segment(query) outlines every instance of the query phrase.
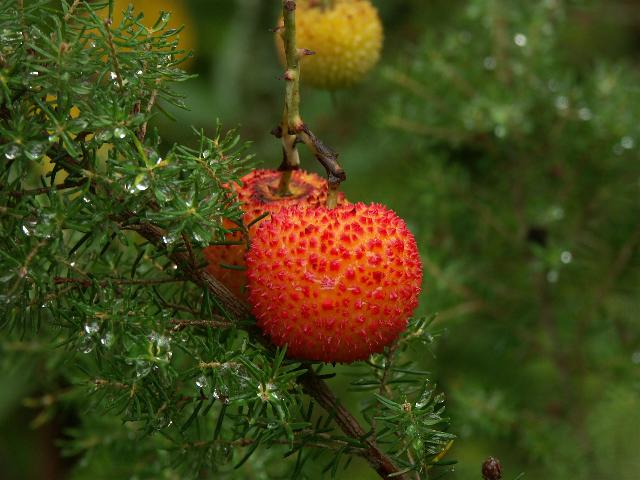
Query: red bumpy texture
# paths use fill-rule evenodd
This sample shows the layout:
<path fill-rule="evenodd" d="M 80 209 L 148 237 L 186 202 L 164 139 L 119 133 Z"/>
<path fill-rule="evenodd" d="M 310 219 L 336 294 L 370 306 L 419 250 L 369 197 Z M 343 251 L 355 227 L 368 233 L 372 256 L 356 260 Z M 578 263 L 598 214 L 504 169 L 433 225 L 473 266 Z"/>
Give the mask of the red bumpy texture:
<path fill-rule="evenodd" d="M 422 281 L 422 266 L 415 240 L 402 219 L 382 205 L 358 203 L 340 206 L 332 210 L 323 207 L 311 208 L 297 206 L 285 208 L 257 229 L 247 257 L 250 302 L 259 326 L 278 347 L 288 343 L 287 355 L 293 358 L 329 362 L 349 362 L 366 359 L 371 353 L 380 352 L 406 328 L 407 322 L 417 305 Z"/>
<path fill-rule="evenodd" d="M 243 222 L 245 226 L 267 211 L 273 215 L 284 207 L 299 204 L 318 206 L 326 203 L 328 188 L 326 180 L 316 174 L 300 170 L 294 171 L 290 182 L 291 195 L 283 197 L 276 195 L 281 175 L 278 170 L 255 170 L 241 178 L 241 185 L 233 184 L 233 188 L 237 194 L 244 213 Z M 210 246 L 203 249 L 203 254 L 208 263 L 207 271 L 224 284 L 237 296 L 244 297 L 247 280 L 245 271 L 226 267 L 230 266 L 243 268 L 246 264 L 244 259 L 247 249 L 246 240 L 240 232 L 226 235 L 226 241 L 242 242 L 242 245 L 224 245 Z M 226 219 L 224 225 L 228 230 L 239 227 Z M 257 224 L 249 228 L 249 240 L 253 237 Z M 340 194 L 339 203 L 345 203 L 344 196 Z M 267 221 L 268 217 L 258 222 L 261 223 Z"/>

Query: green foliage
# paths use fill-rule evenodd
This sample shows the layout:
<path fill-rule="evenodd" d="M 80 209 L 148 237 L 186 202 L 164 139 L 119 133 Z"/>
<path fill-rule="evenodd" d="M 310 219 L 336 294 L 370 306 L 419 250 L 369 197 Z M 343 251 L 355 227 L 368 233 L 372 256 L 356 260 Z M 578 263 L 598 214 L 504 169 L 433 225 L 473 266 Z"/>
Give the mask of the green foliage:
<path fill-rule="evenodd" d="M 405 142 L 396 155 L 409 159 L 403 172 L 411 182 L 419 242 L 424 248 L 430 308 L 441 313 L 436 321 L 451 328 L 439 357 L 440 375 L 451 394 L 456 431 L 465 439 L 500 450 L 509 443 L 530 467 L 527 473 L 556 479 L 627 478 L 638 474 L 634 464 L 611 452 L 627 451 L 623 437 L 637 449 L 640 445 L 615 427 L 614 414 L 594 415 L 613 402 L 631 418 L 638 404 L 622 400 L 637 397 L 637 313 L 640 309 L 640 225 L 638 141 L 640 137 L 638 73 L 628 65 L 600 60 L 585 64 L 573 63 L 570 29 L 581 12 L 572 2 L 548 1 L 543 2 L 478 0 L 468 1 L 450 21 L 424 35 L 410 56 L 384 72 L 395 92 L 382 119 Z"/>
<path fill-rule="evenodd" d="M 72 418 L 58 442 L 74 462 L 71 478 L 217 478 L 221 475 L 243 478 L 308 477 L 321 466 L 333 477 L 356 456 L 370 459 L 372 449 L 387 456 L 405 471 L 421 471 L 428 479 L 453 436 L 440 431 L 447 426 L 442 403 L 424 373 L 414 368 L 404 352 L 408 344 L 432 339 L 424 320 L 414 322 L 405 337 L 386 354 L 374 357 L 364 369 L 379 395 L 366 397 L 364 409 L 369 425 L 363 430 L 335 397 L 324 390 L 320 366 L 304 365 L 285 359 L 285 352 L 265 344 L 248 315 L 224 287 L 203 273 L 202 247 L 225 240 L 224 218 L 240 221 L 240 206 L 226 185 L 237 180 L 252 164 L 237 135 L 219 128 L 211 138 L 198 130 L 191 145 L 166 145 L 148 122 L 171 106 L 183 106 L 175 84 L 189 78 L 179 67 L 184 52 L 177 50 L 176 31 L 165 29 L 168 18 L 164 13 L 152 28 L 143 27 L 140 15 L 130 8 L 118 26 L 104 20 L 112 7 L 106 2 L 63 2 L 59 10 L 46 1 L 1 1 L 0 30 L 3 39 L 0 57 L 0 215 L 3 223 L 0 235 L 0 327 L 0 365 L 13 378 L 18 367 L 26 373 L 24 405 L 39 412 L 30 426 L 37 428 L 70 414 Z M 411 409 L 397 408 L 410 400 Z"/>

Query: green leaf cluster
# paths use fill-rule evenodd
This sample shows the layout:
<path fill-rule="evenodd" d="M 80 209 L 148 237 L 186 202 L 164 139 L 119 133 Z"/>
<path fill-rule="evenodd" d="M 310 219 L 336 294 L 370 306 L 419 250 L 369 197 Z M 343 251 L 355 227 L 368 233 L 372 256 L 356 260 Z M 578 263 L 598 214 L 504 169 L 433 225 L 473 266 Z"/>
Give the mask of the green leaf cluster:
<path fill-rule="evenodd" d="M 24 375 L 24 405 L 37 411 L 32 428 L 67 417 L 59 446 L 75 462 L 70 478 L 270 478 L 284 476 L 300 479 L 323 470 L 334 477 L 356 457 L 367 457 L 376 444 L 404 471 L 417 470 L 429 478 L 452 436 L 441 431 L 446 425 L 441 398 L 434 395 L 425 373 L 412 368 L 404 353 L 405 341 L 356 371 L 374 381 L 379 394 L 364 400 L 367 425 L 361 434 L 339 399 L 303 389 L 302 377 L 323 379 L 322 366 L 305 365 L 285 359 L 285 349 L 276 350 L 257 335 L 253 318 L 238 318 L 223 295 L 214 294 L 202 273 L 205 265 L 200 252 L 205 245 L 226 242 L 225 218 L 241 225 L 241 210 L 235 194 L 229 189 L 253 164 L 238 135 L 218 127 L 210 137 L 195 129 L 192 143 L 167 145 L 153 126 L 156 115 L 167 115 L 166 106 L 184 106 L 175 85 L 190 78 L 179 67 L 186 54 L 176 48 L 179 31 L 165 28 L 169 17 L 163 13 L 153 27 L 144 27 L 141 14 L 129 8 L 118 25 L 111 22 L 112 2 L 60 2 L 3 0 L 0 4 L 0 166 L 0 327 L 0 369 L 13 379 Z M 405 342 L 431 339 L 423 320 L 410 327 Z M 415 408 L 405 415 L 396 411 L 396 405 L 415 397 Z M 352 433 L 340 432 L 348 416 Z M 391 438 L 402 438 L 400 450 Z"/>

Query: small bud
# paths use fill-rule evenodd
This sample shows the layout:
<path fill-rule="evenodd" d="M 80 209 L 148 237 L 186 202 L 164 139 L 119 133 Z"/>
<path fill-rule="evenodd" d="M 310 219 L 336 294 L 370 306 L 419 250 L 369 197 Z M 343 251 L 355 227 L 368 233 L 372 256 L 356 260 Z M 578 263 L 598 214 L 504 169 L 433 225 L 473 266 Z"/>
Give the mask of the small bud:
<path fill-rule="evenodd" d="M 315 55 L 316 53 L 315 51 L 304 48 L 302 49 L 298 49 L 298 54 L 300 57 L 304 56 L 308 56 Z"/>
<path fill-rule="evenodd" d="M 282 138 L 282 132 L 283 134 L 282 127 L 279 125 L 278 125 L 270 131 L 271 135 L 272 135 L 277 138 Z"/>
<path fill-rule="evenodd" d="M 493 457 L 489 457 L 482 465 L 482 475 L 485 480 L 498 480 L 502 478 L 502 474 L 501 465 L 499 460 Z"/>
<path fill-rule="evenodd" d="M 289 0 L 285 2 L 284 7 L 286 10 L 290 12 L 295 10 L 296 8 L 296 2 L 293 0 Z"/>
<path fill-rule="evenodd" d="M 293 81 L 295 78 L 295 73 L 291 70 L 287 70 L 284 75 L 284 79 L 287 81 Z"/>

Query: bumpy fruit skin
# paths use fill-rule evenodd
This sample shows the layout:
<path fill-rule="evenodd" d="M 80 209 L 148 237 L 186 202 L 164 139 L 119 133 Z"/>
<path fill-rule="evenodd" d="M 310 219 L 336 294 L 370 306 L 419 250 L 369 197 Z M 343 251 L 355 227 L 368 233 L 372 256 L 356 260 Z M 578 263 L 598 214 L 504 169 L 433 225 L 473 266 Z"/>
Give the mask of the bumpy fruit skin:
<path fill-rule="evenodd" d="M 360 81 L 379 61 L 383 40 L 383 28 L 377 11 L 369 0 L 335 0 L 334 7 L 325 10 L 320 0 L 302 0 L 297 2 L 296 21 L 297 47 L 313 50 L 315 55 L 304 57 L 301 62 L 302 80 L 303 84 L 322 89 L 333 90 L 352 86 Z M 280 33 L 276 33 L 276 43 L 282 63 L 285 64 L 284 46 Z M 284 24 L 281 18 L 280 25 Z"/>
<path fill-rule="evenodd" d="M 252 172 L 241 178 L 241 185 L 233 184 L 232 188 L 236 191 L 243 210 L 243 222 L 245 227 L 265 212 L 269 212 L 273 215 L 285 207 L 300 204 L 315 206 L 323 205 L 327 201 L 328 187 L 326 180 L 315 174 L 300 170 L 294 171 L 290 182 L 291 195 L 284 197 L 276 195 L 281 175 L 279 171 L 259 169 Z M 226 235 L 226 241 L 243 242 L 239 245 L 226 245 L 210 246 L 203 249 L 203 254 L 208 263 L 207 271 L 223 283 L 235 294 L 240 297 L 245 297 L 244 287 L 247 283 L 246 273 L 242 270 L 232 269 L 224 266 L 245 267 L 245 256 L 247 249 L 246 239 L 241 232 Z M 267 217 L 248 229 L 250 241 L 258 225 L 269 220 Z M 239 227 L 230 221 L 225 220 L 224 227 L 231 230 Z M 342 193 L 338 200 L 339 204 L 347 203 Z"/>
<path fill-rule="evenodd" d="M 288 344 L 287 354 L 292 358 L 329 362 L 350 362 L 364 359 L 388 345 L 406 328 L 407 321 L 417 305 L 422 281 L 422 266 L 415 240 L 402 219 L 382 205 L 357 203 L 338 207 L 334 209 L 295 207 L 284 208 L 267 223 L 260 226 L 255 234 L 247 258 L 250 302 L 259 327 L 279 346 Z"/>

